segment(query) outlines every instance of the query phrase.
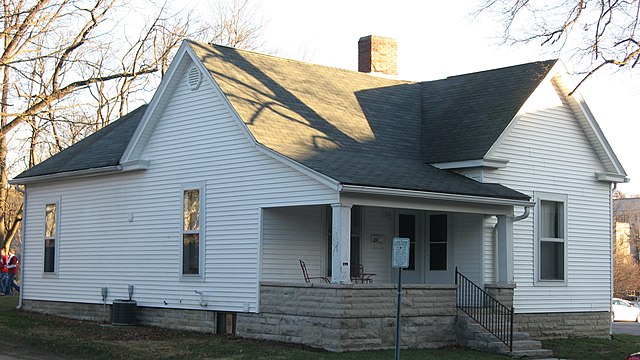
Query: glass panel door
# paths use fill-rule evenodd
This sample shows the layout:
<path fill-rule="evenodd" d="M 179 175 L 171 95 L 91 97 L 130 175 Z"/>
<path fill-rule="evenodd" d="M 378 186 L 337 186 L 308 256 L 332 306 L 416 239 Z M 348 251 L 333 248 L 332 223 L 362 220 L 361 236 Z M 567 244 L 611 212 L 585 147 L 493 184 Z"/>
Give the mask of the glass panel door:
<path fill-rule="evenodd" d="M 410 243 L 409 254 L 409 267 L 403 270 L 403 283 L 412 283 L 417 284 L 423 282 L 423 265 L 424 253 L 422 241 L 420 236 L 419 217 L 419 212 L 411 211 L 398 211 L 396 217 L 396 236 L 400 237 L 409 238 Z"/>

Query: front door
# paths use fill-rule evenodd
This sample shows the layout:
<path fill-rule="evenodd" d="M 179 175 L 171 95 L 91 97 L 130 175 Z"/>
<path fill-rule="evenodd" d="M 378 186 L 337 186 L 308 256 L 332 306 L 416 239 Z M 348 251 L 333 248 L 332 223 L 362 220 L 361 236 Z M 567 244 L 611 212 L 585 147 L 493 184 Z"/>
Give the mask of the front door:
<path fill-rule="evenodd" d="M 403 269 L 402 278 L 403 276 L 402 283 L 418 284 L 423 282 L 423 257 L 424 253 L 422 241 L 420 234 L 420 223 L 419 212 L 415 211 L 402 210 L 397 212 L 396 217 L 396 236 L 405 238 L 409 238 L 410 242 L 409 255 L 409 268 Z M 397 280 L 397 272 L 394 271 L 396 278 Z"/>

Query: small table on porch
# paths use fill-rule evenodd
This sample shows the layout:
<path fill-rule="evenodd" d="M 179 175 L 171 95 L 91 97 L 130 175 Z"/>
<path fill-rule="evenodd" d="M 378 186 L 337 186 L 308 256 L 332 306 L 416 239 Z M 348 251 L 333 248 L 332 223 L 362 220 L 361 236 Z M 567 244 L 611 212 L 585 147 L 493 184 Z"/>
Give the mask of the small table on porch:
<path fill-rule="evenodd" d="M 362 264 L 354 264 L 351 268 L 351 272 L 350 276 L 351 280 L 355 283 L 372 283 L 373 281 L 372 277 L 376 275 L 375 273 L 368 273 L 364 272 L 364 268 Z"/>

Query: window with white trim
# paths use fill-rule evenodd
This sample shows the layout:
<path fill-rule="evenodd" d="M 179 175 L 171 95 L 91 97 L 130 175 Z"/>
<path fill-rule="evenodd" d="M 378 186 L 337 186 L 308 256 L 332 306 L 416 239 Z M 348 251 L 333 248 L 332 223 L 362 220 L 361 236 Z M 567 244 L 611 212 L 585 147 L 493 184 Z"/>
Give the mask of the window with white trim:
<path fill-rule="evenodd" d="M 539 281 L 557 281 L 562 282 L 566 281 L 566 262 L 567 256 L 566 252 L 567 226 L 567 199 L 566 195 L 549 194 L 539 194 L 537 201 L 537 234 L 538 246 L 537 250 L 538 256 L 538 277 Z"/>
<path fill-rule="evenodd" d="M 203 187 L 201 186 L 183 187 L 182 192 L 182 274 L 187 276 L 194 275 L 201 275 L 202 260 L 201 262 L 202 246 L 203 210 Z"/>
<path fill-rule="evenodd" d="M 45 205 L 45 224 L 44 239 L 44 255 L 43 260 L 44 266 L 43 271 L 46 273 L 56 273 L 57 257 L 56 253 L 58 234 L 58 204 L 54 202 Z"/>

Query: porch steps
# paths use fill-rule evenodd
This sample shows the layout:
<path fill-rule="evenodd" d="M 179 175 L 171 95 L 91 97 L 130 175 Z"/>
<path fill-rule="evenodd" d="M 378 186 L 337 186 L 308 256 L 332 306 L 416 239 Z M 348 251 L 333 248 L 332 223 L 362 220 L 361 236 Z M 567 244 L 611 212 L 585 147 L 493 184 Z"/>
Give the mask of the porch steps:
<path fill-rule="evenodd" d="M 553 354 L 551 350 L 542 349 L 541 342 L 530 338 L 527 332 L 514 332 L 513 337 L 513 351 L 509 352 L 509 347 L 502 342 L 465 314 L 459 312 L 458 317 L 458 325 L 457 338 L 458 344 L 472 349 L 497 353 L 510 356 L 514 358 L 539 359 L 547 359 L 552 358 Z"/>

